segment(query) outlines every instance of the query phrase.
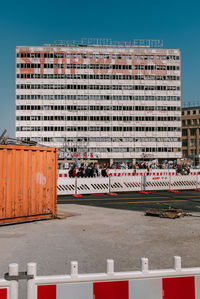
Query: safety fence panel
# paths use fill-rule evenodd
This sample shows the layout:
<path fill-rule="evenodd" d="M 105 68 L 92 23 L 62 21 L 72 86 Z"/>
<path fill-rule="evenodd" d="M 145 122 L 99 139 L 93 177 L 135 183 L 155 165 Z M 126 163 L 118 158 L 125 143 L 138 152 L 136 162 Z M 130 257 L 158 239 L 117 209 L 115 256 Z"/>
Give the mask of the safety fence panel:
<path fill-rule="evenodd" d="M 107 260 L 107 273 L 87 274 L 78 274 L 78 262 L 71 262 L 71 275 L 41 276 L 37 276 L 36 264 L 30 262 L 27 267 L 27 273 L 33 275 L 33 279 L 28 280 L 27 299 L 84 299 L 168 299 L 200 299 L 200 268 L 181 268 L 181 257 L 174 257 L 174 269 L 154 270 L 148 270 L 148 259 L 144 258 L 141 259 L 142 263 L 141 271 L 118 272 L 114 272 L 114 260 Z"/>
<path fill-rule="evenodd" d="M 166 190 L 170 189 L 170 176 L 147 176 L 145 177 L 144 177 L 143 189 L 148 190 Z"/>
<path fill-rule="evenodd" d="M 110 191 L 113 192 L 120 192 L 137 191 L 141 191 L 142 189 L 142 178 L 140 177 L 111 177 L 110 180 Z"/>
<path fill-rule="evenodd" d="M 126 176 L 134 176 L 135 174 L 135 170 L 133 169 L 109 169 L 109 174 L 111 177 Z"/>
<path fill-rule="evenodd" d="M 200 169 L 190 169 L 190 174 L 193 175 L 200 175 Z"/>
<path fill-rule="evenodd" d="M 108 193 L 109 191 L 109 178 L 99 177 L 95 178 L 77 178 L 77 194 L 83 194 L 100 193 Z"/>
<path fill-rule="evenodd" d="M 75 194 L 76 192 L 76 179 L 74 178 L 58 178 L 57 185 L 57 194 L 60 195 L 66 195 Z"/>
<path fill-rule="evenodd" d="M 170 189 L 173 190 L 179 189 L 180 190 L 194 189 L 197 188 L 197 176 L 193 175 L 187 175 L 185 176 L 171 176 L 171 178 Z"/>
<path fill-rule="evenodd" d="M 167 176 L 173 176 L 177 175 L 181 176 L 181 174 L 179 172 L 178 174 L 176 169 L 150 169 L 150 171 L 148 171 L 145 169 L 109 169 L 108 174 L 109 172 L 109 176 L 113 177 L 129 176 Z M 58 179 L 61 178 L 69 178 L 69 169 L 62 169 L 64 170 L 59 169 L 58 172 Z M 195 175 L 195 176 L 200 174 L 200 170 L 198 169 L 190 169 L 190 175 Z M 101 170 L 99 170 L 99 175 L 101 178 Z"/>

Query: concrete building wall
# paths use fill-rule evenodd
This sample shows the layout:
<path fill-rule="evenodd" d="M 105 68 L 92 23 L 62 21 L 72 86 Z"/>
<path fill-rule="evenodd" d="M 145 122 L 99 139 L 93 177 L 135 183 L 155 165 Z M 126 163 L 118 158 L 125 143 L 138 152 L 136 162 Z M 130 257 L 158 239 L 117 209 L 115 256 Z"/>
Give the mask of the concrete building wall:
<path fill-rule="evenodd" d="M 181 157 L 181 58 L 179 49 L 159 49 L 144 47 L 91 46 L 85 47 L 81 46 L 49 47 L 16 47 L 16 137 L 35 140 L 43 144 L 68 148 L 70 152 L 83 155 L 90 152 L 96 157 L 104 159 L 108 158 L 119 159 L 152 158 L 175 159 Z"/>

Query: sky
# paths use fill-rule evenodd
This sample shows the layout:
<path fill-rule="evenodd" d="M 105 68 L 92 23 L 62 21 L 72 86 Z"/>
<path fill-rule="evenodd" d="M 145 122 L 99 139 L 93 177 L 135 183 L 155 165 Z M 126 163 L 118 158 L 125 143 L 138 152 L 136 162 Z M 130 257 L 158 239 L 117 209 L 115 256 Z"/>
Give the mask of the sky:
<path fill-rule="evenodd" d="M 199 73 L 200 67 L 200 1 L 168 0 L 169 1 L 148 0 L 139 1 L 131 0 L 125 0 L 121 1 L 105 0 L 98 1 L 92 0 L 78 0 L 74 1 L 64 0 L 55 1 L 49 0 L 25 0 L 15 1 L 11 0 L 9 1 L 1 1 L 0 12 L 0 108 L 0 134 L 6 128 L 10 137 L 15 137 L 15 46 L 37 46 L 52 43 L 57 40 L 79 40 L 82 38 L 109 38 L 115 41 L 131 41 L 134 39 L 156 39 L 163 40 L 165 48 L 180 48 L 182 55 L 182 99 L 183 103 L 200 103 L 200 97 L 199 93 L 200 89 Z"/>

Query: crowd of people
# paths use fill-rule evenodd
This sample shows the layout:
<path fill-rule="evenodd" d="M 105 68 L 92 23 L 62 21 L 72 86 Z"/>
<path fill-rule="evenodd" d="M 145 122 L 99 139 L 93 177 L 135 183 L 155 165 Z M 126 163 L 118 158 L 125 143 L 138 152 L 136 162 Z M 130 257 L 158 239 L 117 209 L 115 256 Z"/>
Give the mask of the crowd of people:
<path fill-rule="evenodd" d="M 81 163 L 79 168 L 75 163 L 73 164 L 72 164 L 69 170 L 69 177 L 73 178 L 74 177 L 79 177 L 83 178 L 84 177 L 88 178 L 101 176 L 104 177 L 108 177 L 108 173 L 109 169 L 106 163 L 105 165 L 101 166 L 97 163 L 90 163 L 86 165 L 83 164 L 85 163 Z"/>
<path fill-rule="evenodd" d="M 89 163 L 85 164 L 81 163 L 78 167 L 76 163 L 71 164 L 69 170 L 69 177 L 82 177 L 80 178 L 87 177 L 87 178 L 94 177 L 99 177 L 97 176 L 108 177 L 109 175 L 109 169 L 129 169 L 138 170 L 140 169 L 147 170 L 148 173 L 152 169 L 174 169 L 178 172 L 176 174 L 187 175 L 190 173 L 190 168 L 188 165 L 184 164 L 178 164 L 174 161 L 173 163 L 172 160 L 169 164 L 169 162 L 164 163 L 150 162 L 142 162 L 133 164 L 127 163 L 116 163 L 109 166 L 107 164 Z"/>

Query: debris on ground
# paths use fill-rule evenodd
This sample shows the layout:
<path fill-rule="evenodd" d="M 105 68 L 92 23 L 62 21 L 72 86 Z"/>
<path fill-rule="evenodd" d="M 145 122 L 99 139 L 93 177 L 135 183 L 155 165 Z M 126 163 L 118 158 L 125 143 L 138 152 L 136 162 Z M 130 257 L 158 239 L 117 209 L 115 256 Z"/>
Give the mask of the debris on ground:
<path fill-rule="evenodd" d="M 147 210 L 145 214 L 147 216 L 151 216 L 163 218 L 168 218 L 173 219 L 182 217 L 187 216 L 192 216 L 189 213 L 181 209 L 177 209 L 169 207 L 168 209 L 160 209 L 152 208 Z"/>
<path fill-rule="evenodd" d="M 66 218 L 75 216 L 79 216 L 82 214 L 76 213 L 66 212 L 62 212 L 58 211 L 57 217 L 55 218 L 59 219 L 63 220 L 61 219 L 66 219 Z"/>

